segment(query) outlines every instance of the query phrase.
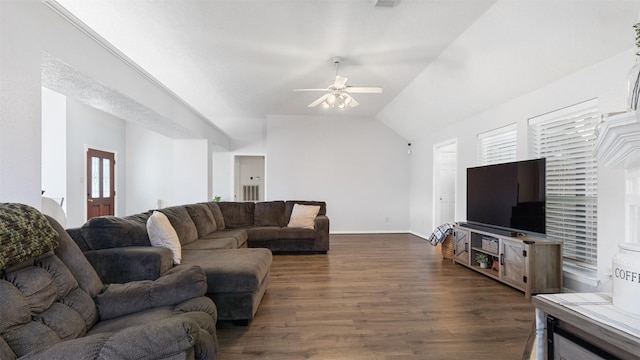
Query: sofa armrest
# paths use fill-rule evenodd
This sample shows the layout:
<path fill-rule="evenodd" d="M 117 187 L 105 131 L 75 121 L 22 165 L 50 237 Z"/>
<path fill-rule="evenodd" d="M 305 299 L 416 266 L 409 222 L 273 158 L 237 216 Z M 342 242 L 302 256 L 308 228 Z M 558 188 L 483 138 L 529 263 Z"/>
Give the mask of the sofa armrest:
<path fill-rule="evenodd" d="M 314 223 L 314 227 L 316 232 L 316 236 L 314 244 L 314 251 L 324 252 L 328 251 L 330 247 L 329 242 L 329 224 L 330 226 L 329 218 L 325 215 L 320 215 L 315 218 Z"/>
<path fill-rule="evenodd" d="M 176 305 L 190 299 L 204 296 L 207 289 L 207 281 L 205 273 L 199 266 L 193 265 L 191 266 L 179 266 L 170 270 L 164 275 L 154 281 L 148 280 L 130 282 L 123 284 L 114 283 L 107 286 L 105 290 L 95 298 L 101 322 L 102 321 L 151 308 Z"/>
<path fill-rule="evenodd" d="M 145 280 L 154 280 L 158 278 L 173 267 L 173 256 L 172 251 L 166 248 L 145 246 L 133 246 L 129 247 L 112 248 L 86 251 L 84 254 L 98 274 L 103 283 L 107 284 L 112 283 L 124 283 L 132 281 Z"/>
<path fill-rule="evenodd" d="M 194 359 L 194 347 L 197 341 L 200 329 L 196 322 L 184 317 L 175 317 L 166 319 L 149 324 L 127 328 L 114 333 L 106 332 L 61 342 L 41 352 L 25 356 L 24 359 L 34 360 L 36 359 L 49 360 L 86 359 L 90 360 L 99 359 Z"/>

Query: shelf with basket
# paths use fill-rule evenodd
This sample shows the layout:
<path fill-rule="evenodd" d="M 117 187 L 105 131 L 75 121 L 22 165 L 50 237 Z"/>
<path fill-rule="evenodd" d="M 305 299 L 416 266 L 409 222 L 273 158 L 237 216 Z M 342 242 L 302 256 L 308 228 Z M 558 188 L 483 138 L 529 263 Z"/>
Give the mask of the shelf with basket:
<path fill-rule="evenodd" d="M 495 237 L 483 234 L 471 232 L 471 265 L 480 268 L 482 272 L 495 277 L 498 276 L 500 259 L 499 250 L 499 239 Z"/>

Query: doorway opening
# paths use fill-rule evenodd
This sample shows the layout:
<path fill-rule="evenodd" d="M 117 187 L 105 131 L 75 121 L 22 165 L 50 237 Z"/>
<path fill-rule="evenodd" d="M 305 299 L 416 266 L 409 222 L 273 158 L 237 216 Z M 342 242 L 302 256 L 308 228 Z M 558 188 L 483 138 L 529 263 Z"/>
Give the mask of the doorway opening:
<path fill-rule="evenodd" d="M 115 215 L 115 188 L 114 183 L 115 175 L 115 153 L 88 148 L 86 156 L 87 167 L 87 182 L 86 186 L 87 190 L 87 220 L 97 216 Z"/>
<path fill-rule="evenodd" d="M 455 222 L 456 183 L 457 153 L 457 144 L 456 139 L 434 145 L 434 160 L 433 164 L 434 184 L 433 202 L 434 206 L 434 227 L 446 223 L 451 223 Z"/>
<path fill-rule="evenodd" d="M 243 202 L 248 201 L 256 202 L 265 200 L 265 156 L 261 155 L 236 155 L 234 159 L 234 200 Z"/>

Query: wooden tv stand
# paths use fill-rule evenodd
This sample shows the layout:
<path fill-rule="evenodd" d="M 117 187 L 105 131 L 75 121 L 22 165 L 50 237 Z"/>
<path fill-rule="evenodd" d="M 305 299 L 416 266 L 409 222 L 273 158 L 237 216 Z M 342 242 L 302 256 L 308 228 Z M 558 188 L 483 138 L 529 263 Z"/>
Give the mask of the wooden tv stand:
<path fill-rule="evenodd" d="M 538 238 L 505 236 L 481 230 L 468 228 L 457 224 L 454 227 L 454 247 L 453 262 L 463 265 L 524 292 L 528 298 L 537 293 L 555 293 L 562 292 L 562 242 Z M 489 255 L 490 263 L 487 269 L 481 268 L 476 259 L 476 253 L 483 253 Z"/>

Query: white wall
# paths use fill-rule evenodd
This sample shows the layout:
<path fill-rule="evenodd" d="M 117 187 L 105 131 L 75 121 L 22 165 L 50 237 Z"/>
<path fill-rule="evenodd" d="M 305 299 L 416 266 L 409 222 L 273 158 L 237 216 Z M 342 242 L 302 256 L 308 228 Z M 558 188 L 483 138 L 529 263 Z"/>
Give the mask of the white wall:
<path fill-rule="evenodd" d="M 127 192 L 126 197 L 126 214 L 131 214 L 161 207 L 206 201 L 211 199 L 210 175 L 212 162 L 207 140 L 174 140 L 128 122 L 126 128 L 126 143 L 127 155 L 125 160 Z"/>
<path fill-rule="evenodd" d="M 67 183 L 66 164 L 66 143 L 67 139 L 66 132 L 66 97 L 60 94 L 42 87 L 42 188 L 45 192 L 43 196 L 49 197 L 59 202 L 64 199 L 62 208 L 66 210 Z"/>
<path fill-rule="evenodd" d="M 231 152 L 223 151 L 214 151 L 212 155 L 212 171 L 213 175 L 212 186 L 212 197 L 220 196 L 222 201 L 233 201 L 233 157 Z"/>
<path fill-rule="evenodd" d="M 535 91 L 499 105 L 437 131 L 419 133 L 412 141 L 413 155 L 411 159 L 411 228 L 415 233 L 430 234 L 436 224 L 432 224 L 433 180 L 433 145 L 446 140 L 456 138 L 458 145 L 458 164 L 456 194 L 456 220 L 466 220 L 466 167 L 476 166 L 476 146 L 477 134 L 516 122 L 518 126 L 518 143 L 517 156 L 518 160 L 529 159 L 527 122 L 530 118 L 589 99 L 598 98 L 601 112 L 606 113 L 624 110 L 626 106 L 626 74 L 633 64 L 634 50 L 629 50 L 543 87 Z M 624 238 L 624 171 L 599 168 L 598 205 L 600 210 L 598 216 L 598 272 L 597 277 L 599 289 L 610 289 L 610 282 L 609 276 L 612 257 L 617 250 L 617 243 Z M 393 115 L 403 117 L 401 112 Z M 583 281 L 589 283 L 589 279 L 584 278 Z"/>
<path fill-rule="evenodd" d="M 173 185 L 170 180 L 173 175 L 173 153 L 173 141 L 168 138 L 133 124 L 127 124 L 126 139 L 127 154 L 126 163 L 126 181 L 130 189 L 127 193 L 127 198 L 126 214 L 132 214 L 157 208 L 159 199 L 169 205 L 175 204 L 173 196 Z"/>
<path fill-rule="evenodd" d="M 39 19 L 33 19 L 30 11 L 43 6 L 35 0 L 22 2 L 12 1 L 0 1 L 0 84 L 0 144 L 0 202 L 19 202 L 41 208 L 41 81 L 40 46 L 42 36 L 39 25 L 34 28 L 33 24 Z"/>
<path fill-rule="evenodd" d="M 115 153 L 115 214 L 120 216 L 125 215 L 126 197 L 127 191 L 125 161 L 126 156 L 125 135 L 125 121 L 121 120 L 101 111 L 97 110 L 71 98 L 67 98 L 67 158 L 66 162 L 67 186 L 67 227 L 76 227 L 82 225 L 86 220 L 86 152 L 88 148 L 111 152 Z"/>
<path fill-rule="evenodd" d="M 211 169 L 210 152 L 208 148 L 206 140 L 173 140 L 173 170 L 171 174 L 173 197 L 176 205 L 200 202 L 210 200 L 211 194 L 210 188 L 208 180 Z"/>
<path fill-rule="evenodd" d="M 409 157 L 407 153 L 407 141 L 374 119 L 353 117 L 320 117 L 268 116 L 267 121 L 267 192 L 269 199 L 323 200 L 327 202 L 327 210 L 331 223 L 331 232 L 388 232 L 409 230 Z"/>

